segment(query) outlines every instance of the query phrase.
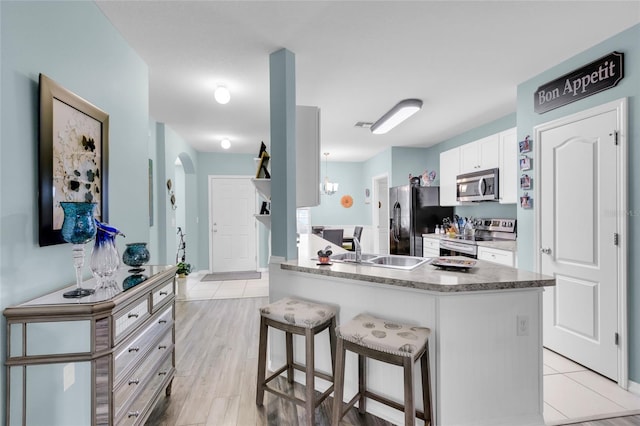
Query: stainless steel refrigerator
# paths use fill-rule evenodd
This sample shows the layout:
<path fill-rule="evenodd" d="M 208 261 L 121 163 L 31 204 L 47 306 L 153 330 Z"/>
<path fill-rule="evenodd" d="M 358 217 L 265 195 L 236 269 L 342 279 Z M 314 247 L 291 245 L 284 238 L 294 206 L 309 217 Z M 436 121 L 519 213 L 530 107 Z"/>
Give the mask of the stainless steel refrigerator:
<path fill-rule="evenodd" d="M 406 185 L 389 188 L 390 222 L 390 253 L 415 256 L 422 256 L 423 251 L 422 244 L 422 234 L 434 233 L 436 225 L 441 225 L 443 218 L 447 217 L 451 218 L 454 214 L 453 207 L 440 207 L 439 202 L 439 187 L 425 187 Z"/>

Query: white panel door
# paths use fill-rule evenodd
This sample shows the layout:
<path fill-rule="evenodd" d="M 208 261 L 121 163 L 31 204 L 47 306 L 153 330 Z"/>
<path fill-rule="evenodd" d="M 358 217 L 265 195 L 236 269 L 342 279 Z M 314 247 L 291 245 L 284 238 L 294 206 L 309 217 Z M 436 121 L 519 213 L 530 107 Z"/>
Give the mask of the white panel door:
<path fill-rule="evenodd" d="M 257 266 L 256 233 L 256 220 L 254 216 L 256 212 L 256 189 L 249 178 L 236 178 L 212 177 L 210 181 L 209 203 L 210 207 L 210 267 L 212 272 L 244 271 L 255 270 Z"/>
<path fill-rule="evenodd" d="M 618 248 L 614 243 L 614 235 L 617 231 L 617 217 L 614 213 L 617 205 L 617 148 L 614 138 L 617 122 L 617 111 L 610 111 L 541 131 L 538 142 L 540 149 L 539 171 L 540 199 L 540 259 L 541 272 L 556 277 L 556 287 L 546 288 L 544 294 L 544 346 L 614 380 L 618 380 L 618 362 L 616 341 L 618 310 L 618 290 L 617 264 Z"/>

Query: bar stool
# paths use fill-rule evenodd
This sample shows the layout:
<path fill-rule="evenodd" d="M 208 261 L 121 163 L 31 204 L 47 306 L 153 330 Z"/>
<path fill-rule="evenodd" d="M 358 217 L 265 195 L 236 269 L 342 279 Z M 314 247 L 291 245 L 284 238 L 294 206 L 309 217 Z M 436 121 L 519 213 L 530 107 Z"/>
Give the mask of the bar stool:
<path fill-rule="evenodd" d="M 312 426 L 315 422 L 315 409 L 333 390 L 333 373 L 335 369 L 336 339 L 335 333 L 337 308 L 326 305 L 288 297 L 265 306 L 260 309 L 261 318 L 260 329 L 256 405 L 263 406 L 264 392 L 268 391 L 306 408 L 306 424 Z M 266 379 L 266 363 L 268 326 L 284 331 L 286 335 L 286 364 Z M 315 335 L 329 328 L 332 369 L 331 375 L 314 370 L 314 345 Z M 273 379 L 280 375 L 286 370 L 288 382 L 293 383 L 293 369 L 303 371 L 306 375 L 304 400 L 286 394 L 267 385 Z M 294 363 L 293 344 L 293 334 L 305 336 L 305 365 Z M 332 383 L 328 389 L 316 399 L 314 395 L 315 389 L 315 376 L 322 378 Z"/>
<path fill-rule="evenodd" d="M 414 425 L 416 416 L 431 426 L 433 417 L 432 410 L 429 362 L 428 340 L 431 332 L 428 328 L 412 326 L 389 321 L 366 314 L 359 314 L 354 319 L 337 329 L 337 355 L 335 377 L 335 386 L 332 425 L 337 426 L 344 415 L 355 403 L 359 401 L 359 413 L 364 414 L 366 410 L 366 397 L 405 412 L 405 425 Z M 367 390 L 366 357 L 403 367 L 404 373 L 404 405 Z M 358 354 L 358 365 L 359 391 L 343 409 L 344 377 L 346 349 Z M 416 411 L 414 401 L 414 364 L 418 359 L 421 363 L 423 400 L 424 412 Z"/>

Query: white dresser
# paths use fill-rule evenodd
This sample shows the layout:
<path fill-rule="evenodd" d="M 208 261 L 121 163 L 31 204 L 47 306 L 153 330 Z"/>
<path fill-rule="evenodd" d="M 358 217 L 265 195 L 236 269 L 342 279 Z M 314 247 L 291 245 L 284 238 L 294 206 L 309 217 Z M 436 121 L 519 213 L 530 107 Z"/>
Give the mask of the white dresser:
<path fill-rule="evenodd" d="M 159 398 L 170 395 L 172 381 L 175 373 L 174 326 L 175 274 L 176 266 L 147 266 L 139 274 L 132 274 L 121 268 L 116 277 L 117 289 L 97 290 L 95 294 L 79 299 L 66 299 L 61 296 L 69 287 L 51 293 L 25 303 L 5 309 L 4 313 L 7 323 L 7 336 L 6 425 L 45 425 L 51 426 L 86 425 L 143 425 Z M 95 285 L 92 279 L 82 284 L 89 289 Z"/>

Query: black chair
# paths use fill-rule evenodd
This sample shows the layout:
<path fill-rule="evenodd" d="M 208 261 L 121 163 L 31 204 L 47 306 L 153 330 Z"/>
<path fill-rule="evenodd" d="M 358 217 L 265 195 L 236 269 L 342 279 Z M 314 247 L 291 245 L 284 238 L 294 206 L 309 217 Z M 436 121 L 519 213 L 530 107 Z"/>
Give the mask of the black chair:
<path fill-rule="evenodd" d="M 322 238 L 330 242 L 339 247 L 341 247 L 343 242 L 343 237 L 344 229 L 324 229 L 322 234 Z"/>
<path fill-rule="evenodd" d="M 361 226 L 356 226 L 354 229 L 353 237 L 345 237 L 343 238 L 342 247 L 347 250 L 351 251 L 355 251 L 354 241 L 353 243 L 354 238 L 357 238 L 360 243 L 362 241 L 361 238 L 363 227 Z"/>

